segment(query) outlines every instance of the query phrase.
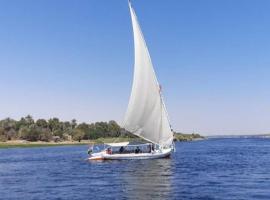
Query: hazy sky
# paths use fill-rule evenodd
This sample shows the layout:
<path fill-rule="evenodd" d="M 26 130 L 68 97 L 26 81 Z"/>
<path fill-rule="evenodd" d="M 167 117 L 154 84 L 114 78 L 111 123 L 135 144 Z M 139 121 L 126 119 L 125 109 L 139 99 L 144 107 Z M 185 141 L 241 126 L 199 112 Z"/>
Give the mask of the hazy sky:
<path fill-rule="evenodd" d="M 106 121 L 112 119 L 122 122 L 130 94 L 133 69 L 133 39 L 131 23 L 127 0 L 80 0 L 76 1 L 60 0 L 0 0 L 0 118 L 11 117 L 17 119 L 28 114 L 32 114 L 35 119 L 42 118 L 58 117 L 63 120 L 77 119 L 82 122 Z M 166 0 L 133 0 L 133 5 L 136 11 L 163 91 L 172 126 L 175 130 L 188 133 L 193 131 L 205 134 L 249 134 L 270 132 L 270 25 L 270 1 L 266 0 Z"/>

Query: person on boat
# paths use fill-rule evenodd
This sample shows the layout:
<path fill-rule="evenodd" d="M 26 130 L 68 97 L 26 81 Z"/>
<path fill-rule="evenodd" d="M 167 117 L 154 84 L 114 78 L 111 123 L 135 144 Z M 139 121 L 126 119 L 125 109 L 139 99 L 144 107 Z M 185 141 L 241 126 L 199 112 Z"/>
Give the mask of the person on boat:
<path fill-rule="evenodd" d="M 89 146 L 87 153 L 90 155 L 90 153 L 91 155 L 93 151 L 93 147 Z"/>
<path fill-rule="evenodd" d="M 149 144 L 148 147 L 148 153 L 151 153 L 152 149 L 152 144 Z"/>
<path fill-rule="evenodd" d="M 106 153 L 108 154 L 112 154 L 112 149 L 110 147 L 106 149 Z"/>
<path fill-rule="evenodd" d="M 119 150 L 119 152 L 120 154 L 124 152 L 124 147 L 122 145 Z"/>
<path fill-rule="evenodd" d="M 155 148 L 154 144 L 150 145 L 152 146 L 152 152 L 153 150 L 154 152 Z"/>
<path fill-rule="evenodd" d="M 136 155 L 137 154 L 142 152 L 141 151 L 139 147 L 137 146 L 135 150 Z"/>

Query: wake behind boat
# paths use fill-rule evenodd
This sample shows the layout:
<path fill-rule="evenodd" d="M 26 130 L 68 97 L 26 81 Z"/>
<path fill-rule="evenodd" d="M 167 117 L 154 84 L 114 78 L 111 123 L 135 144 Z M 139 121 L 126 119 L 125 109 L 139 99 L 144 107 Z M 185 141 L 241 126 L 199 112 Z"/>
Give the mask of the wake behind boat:
<path fill-rule="evenodd" d="M 90 160 L 122 159 L 151 159 L 168 157 L 174 149 L 173 137 L 173 133 L 170 126 L 169 119 L 161 92 L 161 88 L 158 82 L 144 38 L 134 10 L 129 0 L 129 7 L 131 15 L 134 39 L 135 58 L 133 82 L 131 94 L 127 111 L 125 117 L 123 125 L 124 128 L 133 134 L 138 136 L 143 139 L 150 142 L 146 144 L 138 144 L 134 145 L 127 143 L 118 143 L 106 144 L 104 149 L 102 151 L 95 153 L 90 152 Z"/>

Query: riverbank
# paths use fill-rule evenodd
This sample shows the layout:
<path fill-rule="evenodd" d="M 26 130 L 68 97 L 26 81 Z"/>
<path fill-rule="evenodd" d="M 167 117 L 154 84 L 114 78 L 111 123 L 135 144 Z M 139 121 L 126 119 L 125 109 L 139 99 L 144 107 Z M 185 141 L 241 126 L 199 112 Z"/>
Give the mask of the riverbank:
<path fill-rule="evenodd" d="M 57 118 L 52 118 L 48 120 L 42 119 L 35 120 L 29 115 L 18 120 L 7 118 L 0 121 L 0 148 L 25 147 L 55 146 L 68 145 L 74 145 L 97 144 L 119 142 L 138 140 L 142 140 L 132 134 L 124 129 L 112 120 L 108 122 L 97 122 L 88 124 L 86 123 L 77 123 L 75 119 L 68 121 L 62 121 Z M 203 139 L 203 137 L 198 134 L 190 134 L 174 133 L 174 141 L 190 141 Z M 97 137 L 101 138 L 95 139 Z"/>
<path fill-rule="evenodd" d="M 50 142 L 38 141 L 32 142 L 24 140 L 11 140 L 4 142 L 0 142 L 0 148 L 16 148 L 21 147 L 19 148 L 38 147 L 44 147 L 57 146 L 78 145 L 100 144 L 106 143 L 123 142 L 129 141 L 129 142 L 141 140 L 137 138 L 119 137 L 107 137 L 105 138 L 100 138 L 93 140 L 89 140 L 73 141 L 61 141 L 57 142 L 51 141 Z M 203 137 L 197 134 L 182 134 L 176 133 L 175 136 L 174 141 L 184 142 L 185 141 L 194 141 L 203 139 Z"/>
<path fill-rule="evenodd" d="M 204 137 L 199 134 L 194 133 L 190 134 L 179 133 L 175 133 L 174 136 L 174 141 L 184 142 L 187 141 L 196 141 L 205 139 L 205 137 Z"/>
<path fill-rule="evenodd" d="M 95 140 L 81 140 L 80 142 L 78 141 L 61 141 L 57 142 L 49 141 L 51 142 L 38 141 L 32 142 L 24 140 L 12 140 L 4 142 L 0 142 L 0 148 L 14 148 L 21 147 L 19 148 L 38 147 L 42 147 L 59 146 L 76 145 L 80 145 L 99 144 L 107 143 L 118 142 L 130 141 L 134 140 L 134 138 L 114 137 L 110 137 L 106 138 L 99 138 Z"/>
<path fill-rule="evenodd" d="M 19 148 L 37 147 L 45 147 L 56 146 L 73 145 L 85 145 L 90 143 L 85 141 L 81 142 L 72 141 L 54 142 L 41 142 L 43 141 L 30 142 L 22 140 L 16 140 L 14 141 L 0 142 L 0 149 L 3 148 L 14 148 L 21 147 Z"/>

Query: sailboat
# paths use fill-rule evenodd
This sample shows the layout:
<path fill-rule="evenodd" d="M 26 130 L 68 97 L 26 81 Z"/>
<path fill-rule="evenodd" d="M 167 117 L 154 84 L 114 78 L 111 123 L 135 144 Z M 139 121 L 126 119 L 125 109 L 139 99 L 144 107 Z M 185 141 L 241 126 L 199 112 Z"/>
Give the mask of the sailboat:
<path fill-rule="evenodd" d="M 155 73 L 151 60 L 150 55 L 135 12 L 129 0 L 129 6 L 131 17 L 133 30 L 135 54 L 134 73 L 132 89 L 128 106 L 125 116 L 123 126 L 126 130 L 139 137 L 149 142 L 145 144 L 137 144 L 133 145 L 128 142 L 106 144 L 102 151 L 90 154 L 89 160 L 137 159 L 149 159 L 170 157 L 169 156 L 175 149 L 173 141 L 173 133 L 169 122 L 169 118 L 162 95 L 160 86 Z"/>

